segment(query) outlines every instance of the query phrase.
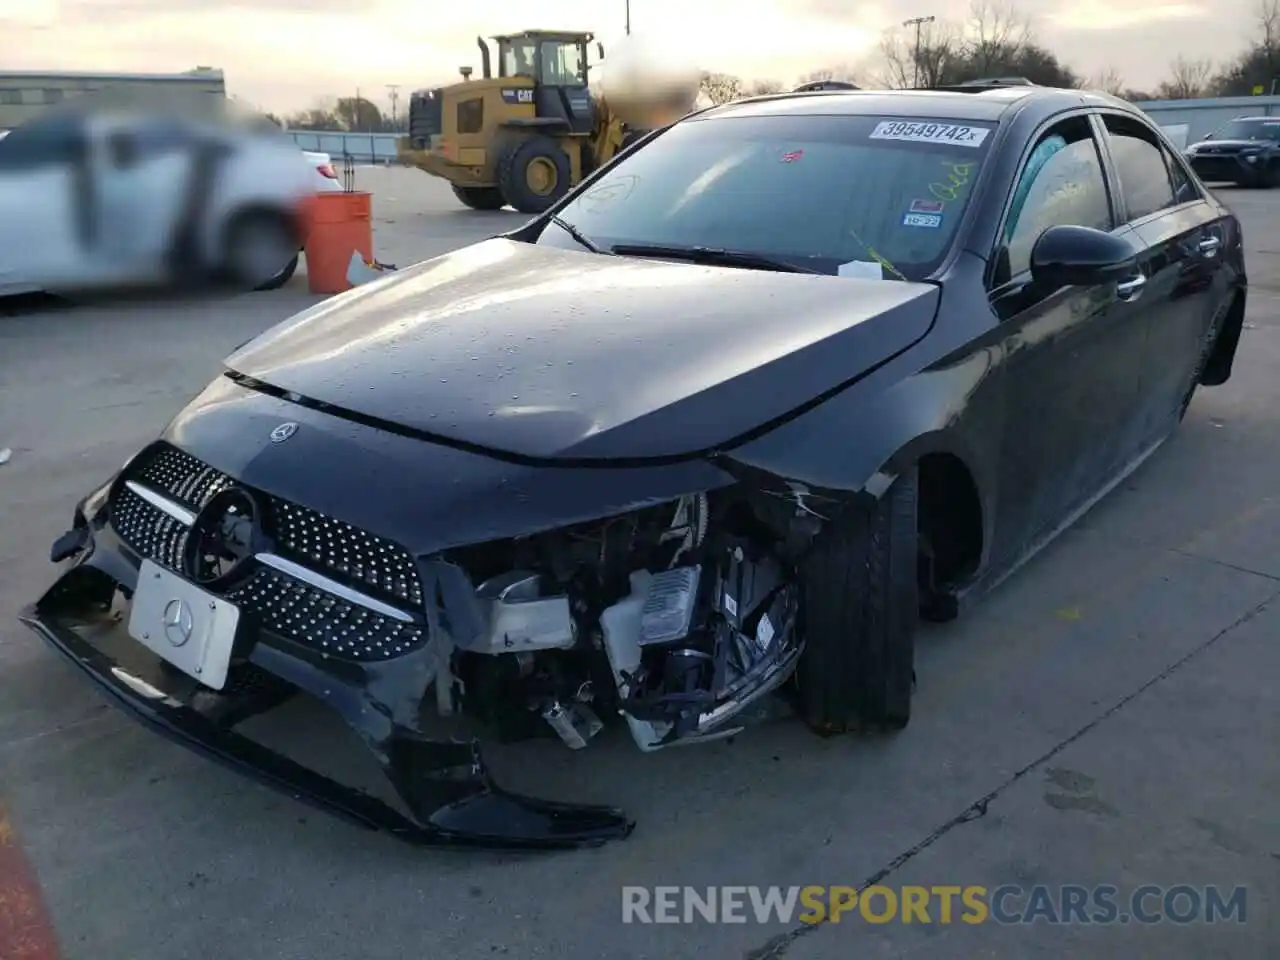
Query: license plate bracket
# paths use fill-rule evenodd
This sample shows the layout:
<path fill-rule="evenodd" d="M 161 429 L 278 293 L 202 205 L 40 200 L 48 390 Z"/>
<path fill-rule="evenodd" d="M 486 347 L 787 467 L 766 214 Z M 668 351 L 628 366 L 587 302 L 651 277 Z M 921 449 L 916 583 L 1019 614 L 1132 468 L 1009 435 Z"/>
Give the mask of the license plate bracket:
<path fill-rule="evenodd" d="M 225 686 L 239 625 L 240 611 L 236 606 L 185 580 L 150 560 L 142 560 L 129 617 L 128 630 L 133 639 L 179 670 L 216 691 Z"/>

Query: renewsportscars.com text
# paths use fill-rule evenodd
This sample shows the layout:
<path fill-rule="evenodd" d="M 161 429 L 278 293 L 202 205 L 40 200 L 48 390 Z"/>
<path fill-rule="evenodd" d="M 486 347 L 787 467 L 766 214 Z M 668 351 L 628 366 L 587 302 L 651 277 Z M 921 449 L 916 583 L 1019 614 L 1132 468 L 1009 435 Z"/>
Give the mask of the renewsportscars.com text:
<path fill-rule="evenodd" d="M 1008 925 L 1041 923 L 1056 925 L 1246 923 L 1247 891 L 1244 887 L 1141 885 L 1124 892 L 1116 886 L 1002 886 L 996 887 L 948 885 L 856 888 L 843 886 L 722 886 L 718 887 L 632 886 L 622 887 L 622 919 L 624 923 L 837 923 L 845 920 L 870 923 L 977 924 L 993 923 Z"/>

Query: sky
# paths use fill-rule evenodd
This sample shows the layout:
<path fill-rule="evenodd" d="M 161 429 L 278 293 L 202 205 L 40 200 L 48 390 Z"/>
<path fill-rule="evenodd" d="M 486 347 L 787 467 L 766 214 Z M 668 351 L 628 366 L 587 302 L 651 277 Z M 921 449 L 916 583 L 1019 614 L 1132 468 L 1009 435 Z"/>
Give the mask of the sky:
<path fill-rule="evenodd" d="M 474 37 L 535 27 L 593 31 L 607 46 L 624 32 L 625 0 L 541 0 L 531 5 L 505 0 L 434 0 L 0 0 L 0 35 L 5 37 L 0 69 L 98 70 L 116 72 L 174 72 L 204 65 L 223 69 L 229 91 L 261 109 L 280 112 L 304 109 L 328 97 L 362 95 L 386 107 L 389 84 L 400 85 L 402 105 L 409 91 L 456 79 L 458 66 L 480 62 Z M 660 43 L 673 56 L 707 69 L 791 83 L 812 70 L 873 59 L 881 36 L 910 17 L 934 15 L 941 20 L 964 21 L 968 0 L 668 0 L 631 0 L 632 33 Z M 1174 55 L 1219 62 L 1232 59 L 1256 32 L 1255 0 L 1014 0 L 1016 12 L 1030 20 L 1037 40 L 1086 77 L 1113 68 L 1130 87 L 1151 88 L 1167 76 Z"/>

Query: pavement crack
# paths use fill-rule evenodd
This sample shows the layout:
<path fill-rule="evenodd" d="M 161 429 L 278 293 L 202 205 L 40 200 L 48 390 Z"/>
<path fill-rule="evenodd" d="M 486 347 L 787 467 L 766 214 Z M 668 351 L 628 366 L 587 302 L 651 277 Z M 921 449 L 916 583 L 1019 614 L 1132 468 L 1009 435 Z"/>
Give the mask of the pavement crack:
<path fill-rule="evenodd" d="M 1280 589 L 1248 610 L 1159 673 L 1143 683 L 1038 757 L 1013 773 L 1002 783 L 970 804 L 918 842 L 900 853 L 857 886 L 858 894 L 880 883 L 959 826 L 985 817 L 991 803 L 1015 785 L 1114 716 L 1147 691 L 1167 679 L 1186 665 L 1208 651 L 1224 637 L 1264 612 L 1280 595 Z M 812 924 L 803 924 L 776 935 L 744 954 L 744 960 L 777 960 L 787 954 L 794 943 L 827 925 L 828 921 L 824 919 Z M 1258 574 L 1274 581 L 1280 578 Z"/>
<path fill-rule="evenodd" d="M 1248 574 L 1279 582 L 1280 576 L 1275 575 L 1251 568 L 1194 552 L 1173 547 L 1170 552 L 1184 557 L 1214 564 L 1234 571 Z"/>

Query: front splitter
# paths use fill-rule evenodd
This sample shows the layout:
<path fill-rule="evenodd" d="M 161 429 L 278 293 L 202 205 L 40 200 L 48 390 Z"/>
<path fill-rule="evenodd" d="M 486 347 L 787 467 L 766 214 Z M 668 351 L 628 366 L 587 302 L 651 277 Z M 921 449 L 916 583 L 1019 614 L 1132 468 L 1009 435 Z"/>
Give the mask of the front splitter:
<path fill-rule="evenodd" d="M 383 831 L 412 844 L 437 847 L 470 847 L 509 850 L 555 850 L 595 846 L 629 836 L 635 825 L 618 808 L 547 801 L 504 791 L 491 780 L 476 743 L 428 741 L 406 731 L 395 734 L 385 748 L 389 761 L 385 772 L 415 815 L 409 817 L 368 793 L 332 780 L 204 715 L 186 702 L 128 670 L 80 634 L 69 622 L 33 607 L 24 610 L 18 619 L 41 636 L 127 714 L 165 737 L 232 770 L 309 805 L 363 827 Z M 447 780 L 437 776 L 444 770 L 454 771 Z M 446 797 L 439 803 L 430 800 L 433 794 Z"/>

